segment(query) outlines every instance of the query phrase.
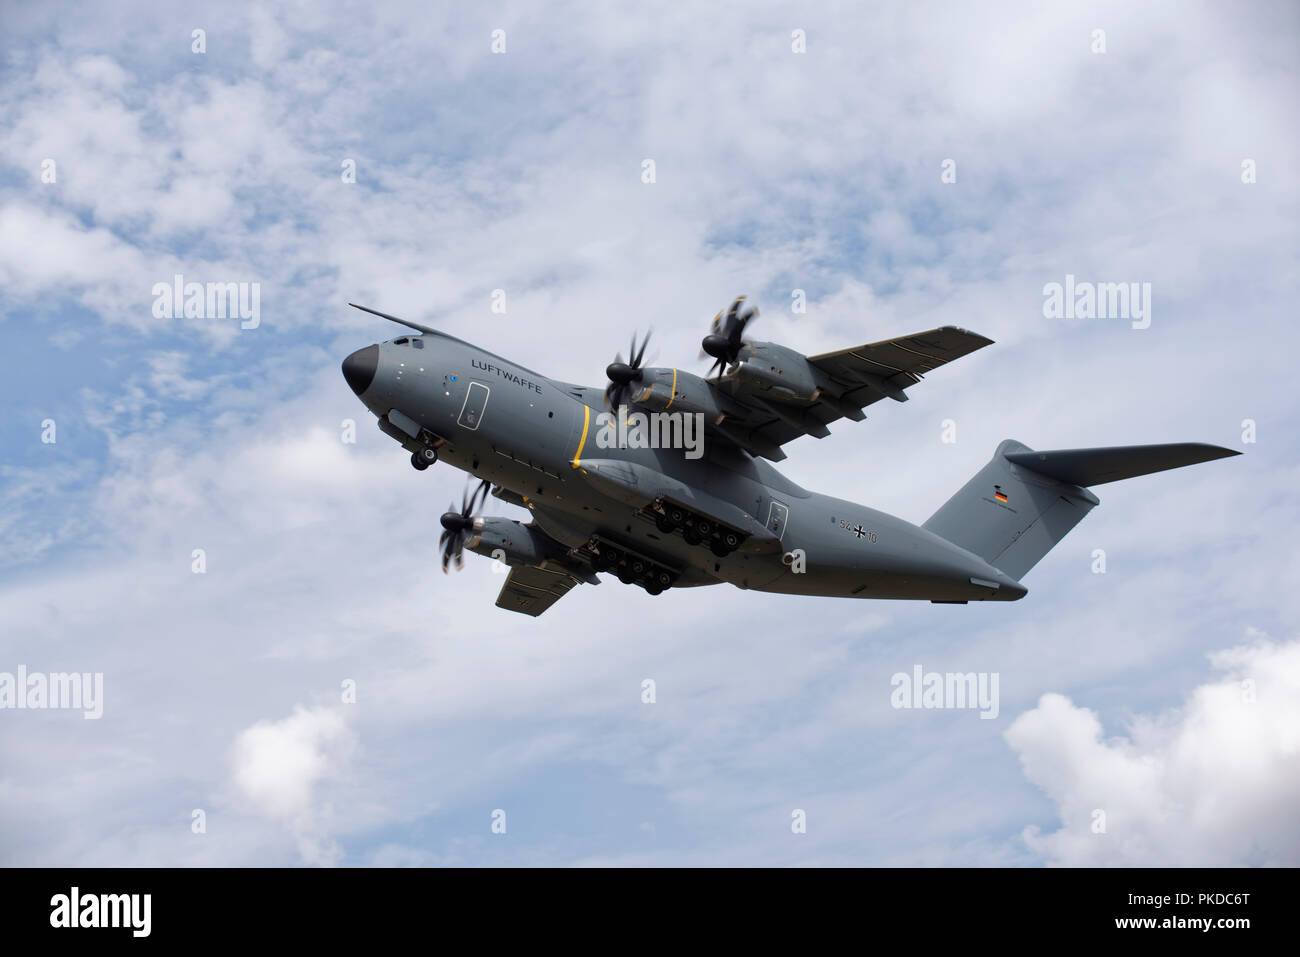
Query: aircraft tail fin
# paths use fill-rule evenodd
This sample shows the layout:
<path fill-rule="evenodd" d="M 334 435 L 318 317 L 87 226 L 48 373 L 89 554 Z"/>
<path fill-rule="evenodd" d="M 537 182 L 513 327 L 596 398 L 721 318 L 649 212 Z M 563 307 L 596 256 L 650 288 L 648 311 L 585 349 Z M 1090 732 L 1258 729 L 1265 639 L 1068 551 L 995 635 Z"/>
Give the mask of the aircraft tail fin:
<path fill-rule="evenodd" d="M 1232 450 L 1199 443 L 1187 443 L 1046 451 L 1035 451 L 1014 440 L 1005 440 L 998 446 L 991 460 L 923 524 L 924 528 L 981 557 L 1011 577 L 1020 579 L 1100 501 L 1086 487 L 1240 454 Z"/>

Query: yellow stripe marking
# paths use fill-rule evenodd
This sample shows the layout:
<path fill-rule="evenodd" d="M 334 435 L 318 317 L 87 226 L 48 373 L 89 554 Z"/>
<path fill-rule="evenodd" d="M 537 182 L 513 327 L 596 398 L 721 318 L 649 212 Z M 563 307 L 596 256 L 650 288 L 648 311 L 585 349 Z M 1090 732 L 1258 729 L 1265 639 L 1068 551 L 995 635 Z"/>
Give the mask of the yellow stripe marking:
<path fill-rule="evenodd" d="M 578 449 L 571 463 L 572 468 L 576 469 L 580 468 L 581 456 L 587 438 L 590 421 L 590 416 L 591 408 L 584 403 L 584 409 L 585 413 L 583 430 Z"/>
<path fill-rule="evenodd" d="M 672 395 L 669 401 L 665 407 L 665 411 L 670 408 L 675 398 L 676 393 L 677 371 L 675 367 L 673 370 Z"/>

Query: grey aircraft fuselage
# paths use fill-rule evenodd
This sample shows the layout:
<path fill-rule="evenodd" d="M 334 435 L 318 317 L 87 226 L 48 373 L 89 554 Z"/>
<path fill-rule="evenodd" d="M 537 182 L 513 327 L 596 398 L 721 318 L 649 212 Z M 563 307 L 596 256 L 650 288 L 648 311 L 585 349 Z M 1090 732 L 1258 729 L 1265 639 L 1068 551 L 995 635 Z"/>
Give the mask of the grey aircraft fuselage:
<path fill-rule="evenodd" d="M 598 418 L 605 410 L 602 390 L 559 382 L 444 333 L 428 330 L 368 346 L 350 355 L 343 366 L 348 382 L 385 431 L 409 449 L 432 443 L 441 460 L 513 493 L 502 497 L 531 509 L 537 526 L 560 545 L 575 549 L 599 538 L 633 550 L 677 571 L 673 587 L 729 583 L 741 588 L 799 595 L 954 602 L 1019 599 L 1028 589 L 988 561 L 928 530 L 864 505 L 805 490 L 781 475 L 771 464 L 704 433 L 702 458 L 688 459 L 680 448 L 600 448 L 597 442 Z M 749 535 L 739 548 L 724 557 L 656 527 L 645 509 L 666 495 Z"/>

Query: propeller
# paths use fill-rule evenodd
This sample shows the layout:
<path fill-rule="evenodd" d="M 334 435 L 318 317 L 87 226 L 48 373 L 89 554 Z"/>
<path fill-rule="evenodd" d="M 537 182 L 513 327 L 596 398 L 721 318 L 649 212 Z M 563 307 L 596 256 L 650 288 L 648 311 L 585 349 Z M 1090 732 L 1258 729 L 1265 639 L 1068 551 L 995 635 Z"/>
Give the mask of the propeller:
<path fill-rule="evenodd" d="M 720 374 L 730 365 L 739 361 L 739 353 L 744 345 L 743 336 L 747 324 L 757 316 L 758 312 L 756 308 L 751 307 L 742 314 L 741 309 L 746 297 L 742 295 L 737 298 L 729 308 L 724 325 L 721 312 L 713 320 L 712 332 L 702 340 L 703 355 L 712 356 L 715 360 L 708 373 L 710 376 L 716 368 Z"/>
<path fill-rule="evenodd" d="M 453 503 L 449 504 L 449 509 L 440 519 L 444 531 L 440 537 L 439 542 L 443 549 L 442 556 L 442 570 L 446 573 L 450 562 L 454 559 L 458 570 L 463 567 L 463 550 L 466 533 L 473 530 L 475 519 L 473 514 L 477 505 L 485 498 L 490 484 L 488 480 L 482 480 L 478 487 L 471 493 L 468 484 L 462 498 L 461 510 L 456 511 Z"/>
<path fill-rule="evenodd" d="M 642 361 L 650 336 L 648 331 L 638 348 L 635 332 L 633 335 L 629 352 L 629 362 L 624 362 L 621 353 L 616 354 L 615 361 L 607 366 L 606 373 L 609 383 L 605 391 L 606 406 L 614 411 L 627 404 L 625 400 L 633 382 L 642 382 Z"/>

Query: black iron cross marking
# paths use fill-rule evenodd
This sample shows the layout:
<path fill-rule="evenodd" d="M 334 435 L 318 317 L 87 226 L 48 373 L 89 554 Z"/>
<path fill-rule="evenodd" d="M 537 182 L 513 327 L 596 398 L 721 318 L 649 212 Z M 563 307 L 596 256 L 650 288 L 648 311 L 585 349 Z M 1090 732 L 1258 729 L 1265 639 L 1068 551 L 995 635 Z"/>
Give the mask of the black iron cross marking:
<path fill-rule="evenodd" d="M 860 539 L 866 534 L 864 528 L 859 524 L 852 529 L 855 535 Z"/>

